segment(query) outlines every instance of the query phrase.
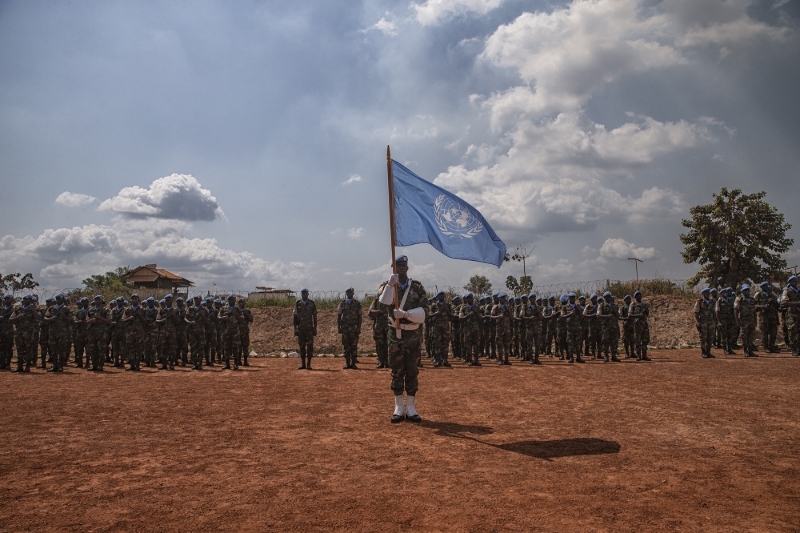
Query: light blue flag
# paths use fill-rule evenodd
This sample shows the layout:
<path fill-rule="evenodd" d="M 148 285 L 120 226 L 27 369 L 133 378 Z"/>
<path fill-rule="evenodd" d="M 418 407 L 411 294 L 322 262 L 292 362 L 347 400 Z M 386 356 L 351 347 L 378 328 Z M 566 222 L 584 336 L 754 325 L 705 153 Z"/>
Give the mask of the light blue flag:
<path fill-rule="evenodd" d="M 475 208 L 455 195 L 419 177 L 402 165 L 392 160 L 396 234 L 396 245 L 401 246 L 408 246 L 421 243 L 429 243 L 443 254 L 451 258 L 487 263 L 501 267 L 506 253 L 506 246 L 496 234 L 482 215 Z"/>

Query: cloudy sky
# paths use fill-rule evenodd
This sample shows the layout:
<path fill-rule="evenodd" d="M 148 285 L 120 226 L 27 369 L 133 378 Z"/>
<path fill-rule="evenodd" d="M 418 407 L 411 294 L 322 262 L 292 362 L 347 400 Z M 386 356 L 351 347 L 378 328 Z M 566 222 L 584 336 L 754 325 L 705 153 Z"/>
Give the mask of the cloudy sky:
<path fill-rule="evenodd" d="M 0 272 L 29 271 L 46 287 L 75 288 L 83 278 L 121 266 L 155 263 L 206 286 L 251 290 L 256 286 L 373 289 L 388 272 L 389 259 L 385 150 L 388 143 L 396 160 L 477 206 L 511 250 L 519 244 L 533 251 L 527 266 L 536 284 L 635 276 L 629 256 L 643 258 L 639 275 L 687 279 L 697 267 L 681 263 L 679 233 L 690 206 L 707 202 L 722 186 L 767 192 L 767 199 L 785 214 L 800 245 L 797 200 L 800 157 L 800 3 L 789 0 L 575 0 L 571 2 L 523 0 L 269 1 L 247 2 L 1 2 L 0 9 L 0 167 L 3 203 L 0 212 Z M 447 259 L 425 244 L 408 248 L 412 271 L 427 287 L 460 286 L 474 273 L 486 274 L 496 283 L 523 270 L 517 263 L 496 267 Z M 797 245 L 789 261 L 800 261 Z"/>

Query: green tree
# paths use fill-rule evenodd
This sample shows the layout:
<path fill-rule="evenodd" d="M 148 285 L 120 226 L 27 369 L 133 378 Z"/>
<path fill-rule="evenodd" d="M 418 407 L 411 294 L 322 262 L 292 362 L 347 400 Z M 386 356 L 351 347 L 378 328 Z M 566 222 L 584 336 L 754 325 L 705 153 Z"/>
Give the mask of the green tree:
<path fill-rule="evenodd" d="M 121 278 L 132 270 L 129 266 L 115 268 L 115 271 L 110 271 L 103 274 L 92 275 L 82 281 L 87 290 L 98 292 L 105 290 L 128 288 L 126 284 Z"/>
<path fill-rule="evenodd" d="M 18 291 L 35 289 L 34 288 L 39 286 L 38 282 L 34 281 L 31 273 L 26 273 L 24 276 L 20 273 L 14 273 L 3 276 L 0 273 L 0 282 L 2 285 L 3 292 L 10 292 L 15 293 Z"/>
<path fill-rule="evenodd" d="M 469 279 L 468 283 L 464 286 L 464 290 L 471 292 L 478 298 L 486 295 L 490 295 L 492 291 L 492 284 L 487 277 L 479 275 L 474 275 Z"/>
<path fill-rule="evenodd" d="M 517 279 L 513 276 L 509 275 L 506 279 L 505 285 L 508 290 L 512 292 L 515 296 L 519 293 L 521 293 L 521 289 L 520 284 Z"/>
<path fill-rule="evenodd" d="M 701 270 L 689 280 L 689 286 L 695 286 L 703 279 L 711 286 L 735 286 L 742 281 L 779 280 L 784 278 L 787 264 L 780 254 L 787 252 L 795 242 L 785 236 L 791 225 L 785 222 L 784 216 L 764 200 L 765 192 L 746 195 L 739 189 L 729 190 L 723 187 L 719 194 L 713 194 L 714 201 L 710 204 L 696 206 L 690 209 L 692 219 L 682 220 L 682 225 L 690 230 L 685 234 L 681 234 L 680 239 L 685 247 L 681 254 L 685 263 L 700 263 Z"/>

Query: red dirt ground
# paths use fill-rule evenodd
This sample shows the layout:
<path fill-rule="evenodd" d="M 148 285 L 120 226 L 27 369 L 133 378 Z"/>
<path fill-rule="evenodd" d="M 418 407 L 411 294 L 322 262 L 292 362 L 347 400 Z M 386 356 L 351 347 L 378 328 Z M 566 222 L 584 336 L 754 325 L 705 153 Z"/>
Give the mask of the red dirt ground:
<path fill-rule="evenodd" d="M 374 359 L 363 358 L 360 371 L 342 371 L 342 359 L 319 358 L 313 371 L 296 371 L 297 359 L 258 359 L 241 371 L 166 372 L 147 369 L 137 375 L 112 369 L 100 375 L 72 368 L 60 376 L 36 370 L 26 376 L 0 372 L 0 399 L 5 407 L 0 442 L 0 530 L 5 531 L 475 531 L 800 531 L 800 425 L 796 411 L 800 392 L 800 361 L 785 353 L 746 360 L 740 356 L 701 360 L 696 351 L 653 351 L 653 363 L 567 365 L 545 357 L 545 365 L 471 368 L 455 362 L 453 369 L 422 369 L 418 407 L 425 422 L 389 424 L 392 405 L 388 371 L 374 369 Z"/>

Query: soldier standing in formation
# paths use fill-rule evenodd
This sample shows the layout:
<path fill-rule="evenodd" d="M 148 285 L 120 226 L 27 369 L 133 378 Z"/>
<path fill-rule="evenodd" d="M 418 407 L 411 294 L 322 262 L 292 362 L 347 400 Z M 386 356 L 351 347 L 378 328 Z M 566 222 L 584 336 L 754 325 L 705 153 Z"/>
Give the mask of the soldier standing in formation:
<path fill-rule="evenodd" d="M 391 423 L 398 423 L 405 418 L 414 423 L 418 423 L 422 420 L 415 407 L 416 394 L 418 390 L 418 362 L 421 357 L 420 343 L 421 339 L 420 325 L 425 321 L 427 299 L 425 290 L 421 283 L 408 277 L 408 257 L 402 256 L 395 260 L 395 269 L 397 273 L 390 277 L 379 299 L 381 306 L 389 312 L 389 324 L 390 328 L 387 338 L 389 346 L 389 363 L 392 375 L 391 386 L 394 396 L 395 409 L 391 418 Z M 406 394 L 406 402 L 404 406 L 403 397 L 404 390 Z"/>
<path fill-rule="evenodd" d="M 343 369 L 357 369 L 356 360 L 358 349 L 358 342 L 360 334 L 362 322 L 362 308 L 360 302 L 354 298 L 354 288 L 348 288 L 345 293 L 346 297 L 337 307 L 337 331 L 341 335 L 346 363 Z"/>
<path fill-rule="evenodd" d="M 301 299 L 295 303 L 293 314 L 294 335 L 298 338 L 299 348 L 302 363 L 298 369 L 306 369 L 311 370 L 311 360 L 313 356 L 313 339 L 317 332 L 317 312 L 315 304 L 309 297 L 309 290 L 305 288 L 301 290 Z"/>
<path fill-rule="evenodd" d="M 756 316 L 755 301 L 750 295 L 750 288 L 749 284 L 743 284 L 741 288 L 741 293 L 734 304 L 734 311 L 737 323 L 742 335 L 742 343 L 745 357 L 756 357 L 752 350 L 754 343 L 754 337 L 756 321 Z"/>
<path fill-rule="evenodd" d="M 755 296 L 756 304 L 756 308 L 759 319 L 760 329 L 762 336 L 762 344 L 765 351 L 769 353 L 779 353 L 777 346 L 777 336 L 779 317 L 779 311 L 780 305 L 777 296 L 771 291 L 772 285 L 764 280 L 760 285 L 761 291 Z"/>
<path fill-rule="evenodd" d="M 694 309 L 697 330 L 700 334 L 701 354 L 703 358 L 713 358 L 711 351 L 714 339 L 715 323 L 715 305 L 710 298 L 710 288 L 704 288 L 701 292 L 701 297 L 696 302 Z"/>
<path fill-rule="evenodd" d="M 633 321 L 633 346 L 638 355 L 637 360 L 650 361 L 651 359 L 647 357 L 647 348 L 650 340 L 649 325 L 648 321 L 649 317 L 649 306 L 642 301 L 642 296 L 641 292 L 637 290 L 634 294 L 635 301 L 630 304 L 629 311 L 629 316 Z"/>
<path fill-rule="evenodd" d="M 385 283 L 381 283 L 378 288 L 377 294 L 370 306 L 368 313 L 369 318 L 373 319 L 373 338 L 375 342 L 377 357 L 378 361 L 376 365 L 377 369 L 388 368 L 388 343 L 387 339 L 388 323 L 388 314 L 386 309 L 381 309 L 379 300 L 379 296 L 383 291 L 385 287 Z"/>
<path fill-rule="evenodd" d="M 239 326 L 240 336 L 240 348 L 243 360 L 243 366 L 249 366 L 248 358 L 250 343 L 250 324 L 252 324 L 254 320 L 252 313 L 249 309 L 246 308 L 246 303 L 244 298 L 240 298 L 237 303 L 241 312 L 241 321 Z"/>
<path fill-rule="evenodd" d="M 430 305 L 428 317 L 432 332 L 432 338 L 431 343 L 434 350 L 434 367 L 439 367 L 441 366 L 450 367 L 451 365 L 448 360 L 448 356 L 450 340 L 450 325 L 452 316 L 451 305 L 445 301 L 445 293 L 441 290 Z"/>
<path fill-rule="evenodd" d="M 785 321 L 787 333 L 787 345 L 791 350 L 792 356 L 800 356 L 800 290 L 797 286 L 797 276 L 791 276 L 788 281 L 787 285 L 784 289 L 781 298 L 781 306 L 786 309 Z"/>

